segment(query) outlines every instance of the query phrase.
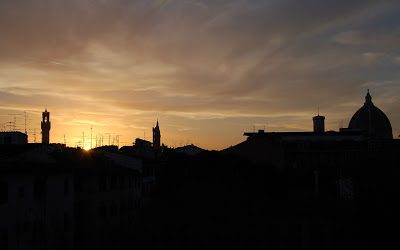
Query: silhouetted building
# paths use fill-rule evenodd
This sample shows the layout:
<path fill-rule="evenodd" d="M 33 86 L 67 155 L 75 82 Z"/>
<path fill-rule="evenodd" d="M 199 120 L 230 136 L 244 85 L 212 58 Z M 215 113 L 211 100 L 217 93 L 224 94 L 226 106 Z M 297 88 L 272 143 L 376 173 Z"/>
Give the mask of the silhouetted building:
<path fill-rule="evenodd" d="M 233 147 L 226 149 L 226 151 L 235 152 L 253 161 L 253 162 L 262 164 L 266 163 L 274 165 L 280 168 L 285 168 L 288 162 L 292 158 L 288 156 L 289 152 L 294 153 L 296 150 L 311 155 L 304 158 L 314 157 L 320 159 L 327 157 L 318 157 L 319 153 L 323 154 L 327 153 L 336 155 L 333 159 L 330 157 L 333 162 L 337 159 L 346 159 L 349 152 L 353 152 L 352 157 L 357 158 L 356 155 L 368 153 L 363 149 L 369 145 L 379 144 L 391 147 L 398 142 L 391 142 L 393 138 L 390 122 L 386 115 L 372 103 L 370 94 L 368 90 L 364 106 L 353 115 L 348 128 L 341 128 L 339 132 L 333 131 L 325 131 L 324 121 L 326 117 L 318 115 L 313 118 L 313 132 L 265 132 L 261 130 L 257 132 L 247 132 L 243 134 L 249 138 L 247 140 Z M 345 161 L 349 162 L 349 158 Z"/>
<path fill-rule="evenodd" d="M 390 122 L 385 113 L 373 104 L 371 94 L 370 96 L 369 89 L 365 98 L 365 102 L 363 106 L 355 113 L 351 119 L 348 127 L 349 129 L 360 130 L 366 132 L 370 137 L 378 139 L 393 139 L 392 128 Z"/>
<path fill-rule="evenodd" d="M 139 158 L 148 159 L 153 159 L 157 156 L 152 146 L 152 142 L 138 138 L 137 139 L 136 137 L 135 142 L 132 146 L 125 146 L 121 147 L 119 151 Z"/>
<path fill-rule="evenodd" d="M 142 170 L 143 178 L 143 193 L 144 197 L 149 194 L 153 187 L 156 183 L 156 177 L 159 173 L 161 169 L 162 163 L 159 156 L 160 156 L 161 151 L 156 151 L 152 146 L 152 142 L 138 138 L 136 138 L 135 143 L 131 146 L 124 146 L 120 148 L 119 152 L 125 155 L 136 157 L 142 161 L 143 167 L 143 172 Z"/>
<path fill-rule="evenodd" d="M 135 143 L 134 145 L 138 147 L 146 147 L 151 148 L 152 143 L 149 141 L 138 138 L 135 139 Z"/>
<path fill-rule="evenodd" d="M 27 144 L 28 142 L 28 138 L 27 134 L 21 132 L 15 131 L 12 131 L 8 132 L 0 132 L 0 145 L 16 145 Z"/>
<path fill-rule="evenodd" d="M 366 232 L 360 233 L 366 226 L 372 214 L 382 216 L 384 211 L 392 209 L 385 205 L 380 205 L 382 200 L 390 204 L 393 198 L 399 171 L 398 167 L 400 163 L 400 140 L 393 140 L 390 122 L 386 115 L 372 103 L 371 97 L 368 91 L 364 106 L 353 115 L 348 128 L 325 132 L 324 125 L 324 117 L 319 115 L 313 118 L 314 124 L 313 132 L 264 132 L 264 131 L 244 133 L 248 140 L 226 149 L 223 152 L 243 157 L 256 165 L 276 170 L 285 176 L 285 196 L 281 198 L 286 202 L 277 211 L 288 208 L 290 212 L 297 215 L 292 217 L 282 216 L 278 213 L 271 215 L 276 225 L 274 230 L 278 237 L 286 234 L 288 228 L 290 233 L 293 224 L 300 224 L 297 232 L 299 243 L 298 248 L 306 248 L 325 249 L 333 245 L 341 249 L 351 248 L 357 236 L 360 241 Z M 355 212 L 360 216 L 364 216 L 361 223 L 353 218 Z M 288 244 L 283 239 L 280 244 Z M 332 214 L 341 214 L 333 217 Z M 360 232 L 355 231 L 356 226 Z"/>
<path fill-rule="evenodd" d="M 157 119 L 157 123 L 156 125 L 153 129 L 153 149 L 158 152 L 159 150 L 160 152 L 161 146 L 161 137 L 159 125 L 158 121 Z"/>
<path fill-rule="evenodd" d="M 321 133 L 325 132 L 325 117 L 318 114 L 317 116 L 313 117 L 313 124 L 314 132 L 317 133 Z"/>
<path fill-rule="evenodd" d="M 42 120 L 41 124 L 42 134 L 42 143 L 45 144 L 49 144 L 50 142 L 50 133 L 51 125 L 50 118 L 50 114 L 46 109 L 42 114 Z"/>
<path fill-rule="evenodd" d="M 191 144 L 192 145 L 187 145 L 173 149 L 174 152 L 187 155 L 193 155 L 191 156 L 198 155 L 200 153 L 205 151 L 205 150 L 195 145 Z"/>
<path fill-rule="evenodd" d="M 136 158 L 117 153 L 103 151 L 93 152 L 88 152 L 78 149 L 68 149 L 57 150 L 57 147 L 45 148 L 27 144 L 26 146 L 3 147 L 0 153 L 1 162 L 0 167 L 0 249 L 121 249 L 125 244 L 124 240 L 130 239 L 145 192 L 143 182 L 143 166 L 141 160 Z"/>

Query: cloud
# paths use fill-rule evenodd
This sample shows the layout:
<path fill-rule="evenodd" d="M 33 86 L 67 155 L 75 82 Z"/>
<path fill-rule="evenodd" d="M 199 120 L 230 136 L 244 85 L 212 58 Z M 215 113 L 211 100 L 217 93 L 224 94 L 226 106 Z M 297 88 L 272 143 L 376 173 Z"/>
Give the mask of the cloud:
<path fill-rule="evenodd" d="M 374 52 L 366 52 L 362 54 L 364 55 L 363 56 L 367 64 L 371 64 L 376 63 L 384 57 L 384 53 Z"/>
<path fill-rule="evenodd" d="M 359 45 L 364 43 L 368 41 L 367 36 L 368 35 L 360 31 L 356 31 L 352 30 L 354 31 L 348 31 L 342 32 L 336 35 L 334 38 L 335 41 L 341 44 L 348 45 Z"/>
<path fill-rule="evenodd" d="M 242 129 L 267 120 L 274 129 L 307 129 L 309 119 L 318 105 L 336 120 L 348 118 L 361 102 L 368 82 L 396 82 L 397 76 L 400 31 L 395 13 L 400 7 L 392 1 L 319 1 L 271 0 L 267 1 L 231 0 L 129 0 L 98 1 L 88 0 L 73 0 L 17 1 L 5 0 L 0 2 L 0 103 L 1 107 L 20 110 L 32 108 L 38 111 L 47 106 L 54 114 L 57 130 L 54 135 L 59 141 L 64 131 L 71 130 L 80 136 L 82 125 L 97 124 L 105 131 L 113 131 L 116 127 L 131 140 L 143 134 L 142 128 L 150 128 L 156 117 L 162 118 L 166 127 L 163 138 L 173 141 L 187 141 L 184 136 L 198 136 L 198 142 L 207 147 L 221 148 L 241 139 Z M 396 97 L 385 103 L 382 98 L 390 93 L 395 97 L 400 92 L 393 84 L 371 86 L 383 110 L 393 110 L 398 103 Z M 400 125 L 399 117 L 391 122 Z M 191 135 L 186 128 L 194 128 Z"/>

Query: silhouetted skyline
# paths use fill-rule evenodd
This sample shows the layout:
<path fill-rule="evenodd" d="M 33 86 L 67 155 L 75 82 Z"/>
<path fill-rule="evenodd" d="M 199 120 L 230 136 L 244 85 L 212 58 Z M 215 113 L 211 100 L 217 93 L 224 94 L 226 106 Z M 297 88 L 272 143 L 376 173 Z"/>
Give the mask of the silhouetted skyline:
<path fill-rule="evenodd" d="M 18 129 L 24 131 L 23 113 L 27 110 L 29 141 L 34 142 L 34 132 L 39 143 L 41 114 L 46 107 L 52 114 L 51 142 L 66 143 L 71 146 L 76 146 L 83 137 L 102 135 L 107 142 L 120 135 L 120 145 L 130 145 L 136 137 L 150 139 L 156 118 L 162 123 L 162 142 L 174 147 L 192 143 L 207 149 L 222 149 L 243 141 L 242 132 L 266 127 L 266 131 L 312 131 L 311 117 L 317 115 L 317 108 L 326 118 L 325 130 L 336 130 L 347 125 L 351 117 L 363 101 L 366 89 L 370 89 L 377 105 L 386 113 L 392 124 L 394 138 L 400 133 L 399 98 L 400 94 L 399 71 L 400 62 L 399 19 L 400 4 L 396 1 L 275 1 L 208 1 L 148 0 L 126 1 L 53 0 L 41 1 L 13 1 L 5 0 L 0 2 L 0 29 L 2 36 L 0 43 L 0 126 L 14 120 L 13 114 L 18 113 Z"/>

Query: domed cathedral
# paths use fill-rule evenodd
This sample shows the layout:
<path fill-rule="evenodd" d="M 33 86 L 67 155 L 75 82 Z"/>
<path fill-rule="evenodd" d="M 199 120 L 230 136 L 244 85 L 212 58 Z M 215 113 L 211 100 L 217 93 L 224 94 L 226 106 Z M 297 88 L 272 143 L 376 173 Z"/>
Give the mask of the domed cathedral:
<path fill-rule="evenodd" d="M 371 94 L 370 96 L 369 89 L 365 98 L 365 102 L 363 106 L 354 114 L 349 123 L 348 128 L 352 130 L 358 130 L 363 131 L 373 138 L 380 139 L 393 139 L 392 129 L 391 124 L 388 118 L 383 111 L 382 111 L 377 107 L 373 104 Z"/>

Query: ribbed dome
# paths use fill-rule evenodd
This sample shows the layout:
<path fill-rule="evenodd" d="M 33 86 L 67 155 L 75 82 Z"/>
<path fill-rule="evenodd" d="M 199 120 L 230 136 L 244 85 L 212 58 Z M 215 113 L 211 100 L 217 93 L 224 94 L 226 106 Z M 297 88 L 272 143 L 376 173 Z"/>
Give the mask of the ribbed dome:
<path fill-rule="evenodd" d="M 382 111 L 372 103 L 372 98 L 368 90 L 364 105 L 354 114 L 350 121 L 349 125 L 349 129 L 354 129 L 366 131 L 370 135 L 376 138 L 380 138 L 391 139 L 393 138 L 392 132 L 392 128 L 389 120 L 383 111 Z"/>

